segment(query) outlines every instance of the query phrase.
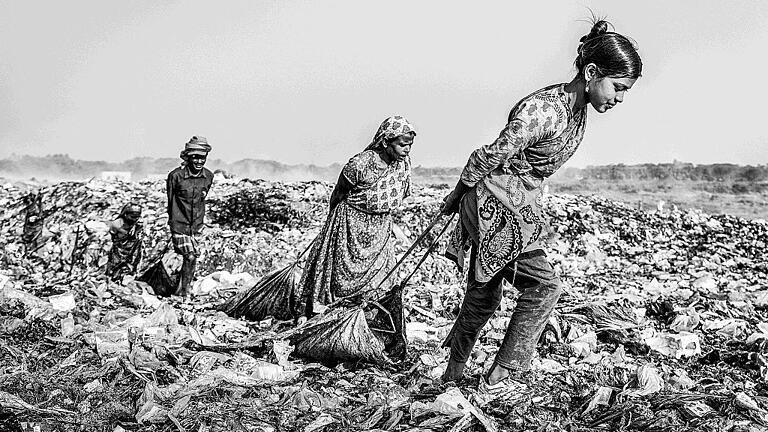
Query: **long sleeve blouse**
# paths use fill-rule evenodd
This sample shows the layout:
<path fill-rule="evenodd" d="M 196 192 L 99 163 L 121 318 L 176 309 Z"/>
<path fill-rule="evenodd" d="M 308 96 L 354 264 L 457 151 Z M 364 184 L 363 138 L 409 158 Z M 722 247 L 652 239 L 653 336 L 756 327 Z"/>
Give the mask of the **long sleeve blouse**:
<path fill-rule="evenodd" d="M 569 95 L 564 89 L 564 84 L 557 84 L 537 91 L 518 102 L 511 111 L 507 123 L 496 140 L 473 151 L 461 173 L 461 181 L 475 190 L 477 201 L 476 220 L 457 224 L 448 253 L 462 261 L 464 252 L 469 248 L 469 238 L 478 238 L 478 262 L 475 268 L 477 281 L 487 281 L 520 253 L 540 248 L 539 240 L 545 221 L 542 208 L 543 180 L 551 175 L 572 156 L 582 141 L 586 123 L 586 106 L 575 113 L 571 110 Z M 479 231 L 473 235 L 467 232 L 468 227 Z"/>

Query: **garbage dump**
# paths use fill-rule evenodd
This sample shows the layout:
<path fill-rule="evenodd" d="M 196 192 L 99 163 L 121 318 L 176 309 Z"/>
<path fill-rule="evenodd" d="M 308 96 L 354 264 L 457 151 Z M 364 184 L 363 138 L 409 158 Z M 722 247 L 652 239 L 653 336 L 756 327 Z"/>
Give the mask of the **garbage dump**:
<path fill-rule="evenodd" d="M 330 327 L 376 332 L 369 308 L 336 308 L 299 331 L 291 318 L 273 313 L 229 317 L 220 307 L 275 271 L 291 267 L 318 232 L 325 216 L 331 184 L 315 182 L 284 183 L 217 178 L 209 195 L 209 219 L 201 241 L 206 243 L 189 300 L 159 292 L 142 275 L 159 262 L 169 278 L 174 272 L 173 256 L 167 257 L 168 232 L 163 181 L 132 183 L 96 180 L 55 184 L 44 188 L 9 181 L 0 186 L 0 430 L 215 431 L 453 430 L 610 431 L 759 431 L 768 429 L 768 260 L 768 222 L 665 208 L 648 211 L 594 196 L 546 195 L 545 208 L 552 220 L 545 249 L 567 287 L 540 340 L 526 391 L 489 401 L 478 391 L 478 377 L 488 369 L 502 340 L 517 293 L 508 285 L 499 311 L 483 329 L 462 381 L 451 385 L 439 382 L 449 354 L 441 345 L 456 316 L 464 290 L 463 274 L 438 253 L 430 254 L 404 287 L 402 322 L 409 347 L 404 360 L 388 361 L 370 337 L 365 360 L 315 358 L 313 352 L 333 353 L 333 344 L 355 342 L 327 339 L 325 348 L 303 343 L 308 334 L 327 332 Z M 145 255 L 136 273 L 116 282 L 104 275 L 110 242 L 106 225 L 127 201 L 141 202 Z M 444 186 L 414 186 L 413 195 L 394 216 L 398 255 L 402 255 L 430 223 L 447 190 Z M 25 244 L 25 195 L 40 193 L 44 235 L 35 236 L 36 250 L 30 255 Z M 400 281 L 416 267 L 418 256 L 406 259 L 395 275 Z M 446 239 L 440 238 L 437 251 L 444 250 Z"/>

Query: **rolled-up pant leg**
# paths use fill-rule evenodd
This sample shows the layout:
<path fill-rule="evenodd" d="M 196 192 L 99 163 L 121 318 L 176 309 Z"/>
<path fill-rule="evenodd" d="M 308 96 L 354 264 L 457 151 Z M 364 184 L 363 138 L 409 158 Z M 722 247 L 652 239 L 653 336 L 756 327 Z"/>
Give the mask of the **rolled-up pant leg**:
<path fill-rule="evenodd" d="M 495 363 L 508 369 L 525 371 L 529 369 L 539 339 L 562 292 L 562 285 L 542 250 L 536 250 L 520 255 L 516 261 L 517 266 L 513 284 L 521 293 L 518 299 L 509 324 L 504 340 L 496 357 Z"/>

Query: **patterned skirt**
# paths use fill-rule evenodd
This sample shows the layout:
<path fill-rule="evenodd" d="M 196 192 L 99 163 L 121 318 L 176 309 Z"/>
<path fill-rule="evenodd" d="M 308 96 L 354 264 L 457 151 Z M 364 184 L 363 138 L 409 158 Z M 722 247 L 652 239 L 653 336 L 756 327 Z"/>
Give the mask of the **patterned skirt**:
<path fill-rule="evenodd" d="M 475 268 L 475 281 L 488 282 L 493 276 L 521 253 L 536 250 L 542 248 L 539 238 L 546 223 L 542 207 L 542 191 L 539 184 L 528 185 L 517 176 L 507 176 L 508 181 L 501 183 L 505 188 L 492 183 L 481 182 L 463 197 L 460 208 L 461 222 L 456 225 L 445 256 L 454 261 L 461 269 L 469 254 L 471 247 L 477 248 L 477 264 Z"/>
<path fill-rule="evenodd" d="M 372 214 L 355 209 L 344 200 L 329 215 L 325 224 L 315 240 L 306 263 L 300 284 L 302 293 L 298 306 L 298 314 L 312 315 L 314 302 L 325 304 L 331 303 L 339 298 L 361 294 L 367 299 L 378 300 L 392 287 L 391 277 L 377 288 L 390 268 L 394 265 L 394 239 L 392 234 L 392 221 L 390 213 Z"/>

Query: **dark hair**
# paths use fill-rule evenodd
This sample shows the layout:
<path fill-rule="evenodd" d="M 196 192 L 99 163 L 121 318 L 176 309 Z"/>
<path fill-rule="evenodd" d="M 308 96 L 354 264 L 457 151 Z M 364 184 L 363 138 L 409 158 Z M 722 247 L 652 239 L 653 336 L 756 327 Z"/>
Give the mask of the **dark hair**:
<path fill-rule="evenodd" d="M 598 76 L 603 77 L 608 76 L 616 78 L 640 78 L 642 71 L 642 62 L 635 46 L 628 38 L 618 33 L 608 31 L 612 25 L 604 20 L 597 20 L 589 33 L 580 39 L 580 44 L 577 50 L 578 54 L 574 63 L 580 74 L 589 63 L 596 64 Z"/>

